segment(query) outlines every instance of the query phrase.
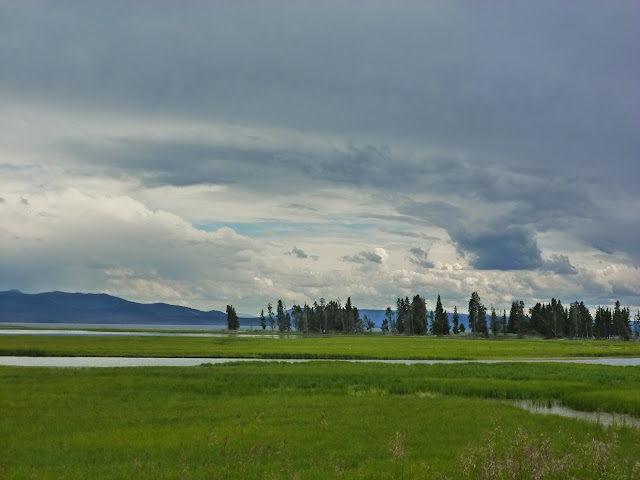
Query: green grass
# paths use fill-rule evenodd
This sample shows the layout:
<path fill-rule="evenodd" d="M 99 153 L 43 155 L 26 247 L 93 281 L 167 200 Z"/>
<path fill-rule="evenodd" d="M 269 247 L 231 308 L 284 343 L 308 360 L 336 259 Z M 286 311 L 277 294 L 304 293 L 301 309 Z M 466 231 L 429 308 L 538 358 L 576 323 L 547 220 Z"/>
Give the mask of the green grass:
<path fill-rule="evenodd" d="M 17 336 L 0 336 L 0 355 L 76 356 L 208 357 L 367 359 L 510 359 L 588 357 L 640 357 L 640 342 L 517 339 L 501 340 L 390 336 L 375 335 L 369 336 L 353 336 L 341 335 L 321 337 L 303 337 L 290 339 L 270 338 L 251 338 L 239 336 L 201 338 L 185 337 L 114 337 L 40 336 L 21 335 Z"/>
<path fill-rule="evenodd" d="M 353 478 L 483 478 L 482 469 L 517 464 L 526 473 L 533 452 L 544 453 L 547 464 L 561 469 L 555 478 L 633 478 L 633 463 L 640 458 L 640 431 L 628 428 L 606 428 L 578 420 L 533 414 L 486 398 L 551 398 L 564 402 L 576 398 L 590 398 L 602 411 L 620 407 L 627 412 L 640 412 L 640 368 L 566 364 L 510 364 L 400 365 L 315 362 L 300 364 L 270 363 L 238 363 L 181 368 L 38 368 L 0 367 L 0 479 L 73 479 L 86 478 L 118 479 Z M 476 470 L 468 470 L 469 458 L 477 464 Z M 598 457 L 597 471 L 587 462 Z"/>

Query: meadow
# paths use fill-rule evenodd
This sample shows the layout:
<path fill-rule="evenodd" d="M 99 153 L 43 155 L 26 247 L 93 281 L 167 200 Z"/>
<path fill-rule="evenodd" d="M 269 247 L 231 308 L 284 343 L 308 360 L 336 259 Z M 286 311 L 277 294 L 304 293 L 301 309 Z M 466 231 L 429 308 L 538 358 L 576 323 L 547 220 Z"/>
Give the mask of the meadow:
<path fill-rule="evenodd" d="M 640 478 L 640 430 L 627 426 L 606 427 L 574 419 L 529 413 L 499 400 L 513 398 L 552 400 L 577 408 L 640 414 L 640 368 L 546 363 L 401 365 L 320 361 L 300 364 L 272 363 L 235 363 L 195 367 L 63 368 L 0 367 L 0 479 L 71 479 L 90 478 L 113 479 L 362 478 L 371 479 L 466 478 Z"/>
<path fill-rule="evenodd" d="M 44 336 L 21 335 L 17 336 L 0 336 L 0 355 L 69 356 L 209 357 L 254 358 L 313 358 L 336 359 L 452 359 L 457 360 L 484 359 L 520 359 L 606 357 L 640 357 L 640 342 L 625 342 L 582 340 L 505 339 L 489 339 L 364 335 L 303 336 L 292 338 L 232 336 L 224 337 L 132 337 Z"/>

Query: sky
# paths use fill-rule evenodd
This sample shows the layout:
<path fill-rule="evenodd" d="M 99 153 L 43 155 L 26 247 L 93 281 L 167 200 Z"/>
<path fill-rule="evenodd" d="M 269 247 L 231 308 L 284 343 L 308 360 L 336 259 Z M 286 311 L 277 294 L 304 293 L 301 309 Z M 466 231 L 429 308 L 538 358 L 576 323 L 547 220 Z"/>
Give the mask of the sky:
<path fill-rule="evenodd" d="M 287 305 L 349 297 L 360 309 L 394 307 L 396 298 L 421 294 L 432 309 L 441 294 L 444 309 L 466 311 L 471 293 L 476 290 L 487 307 L 509 310 L 512 300 L 523 300 L 527 307 L 556 298 L 566 304 L 578 300 L 592 307 L 620 302 L 634 313 L 640 308 L 640 2 L 623 1 L 322 1 L 222 1 L 0 0 L 0 290 L 103 292 L 141 302 L 166 302 L 211 311 L 233 304 L 238 312 L 256 314 L 279 298 Z"/>

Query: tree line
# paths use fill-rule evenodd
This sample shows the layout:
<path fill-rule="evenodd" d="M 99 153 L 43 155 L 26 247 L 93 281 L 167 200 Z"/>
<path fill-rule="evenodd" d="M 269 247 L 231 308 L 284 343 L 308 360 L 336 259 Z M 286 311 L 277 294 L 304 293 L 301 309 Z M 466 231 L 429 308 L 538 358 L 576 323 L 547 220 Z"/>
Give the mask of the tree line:
<path fill-rule="evenodd" d="M 616 301 L 612 309 L 599 306 L 593 316 L 583 302 L 573 302 L 566 309 L 560 300 L 553 299 L 547 304 L 537 303 L 526 311 L 524 301 L 518 300 L 513 301 L 508 316 L 505 308 L 501 314 L 492 306 L 489 314 L 478 293 L 472 292 L 468 306 L 468 325 L 471 332 L 485 337 L 511 334 L 522 335 L 540 335 L 546 338 L 621 338 L 625 340 L 640 336 L 640 311 L 632 320 L 630 310 Z M 365 314 L 361 319 L 359 311 L 349 297 L 343 306 L 339 299 L 327 301 L 323 298 L 311 304 L 295 305 L 289 310 L 281 299 L 277 301 L 275 312 L 272 303 L 268 303 L 266 312 L 262 309 L 259 319 L 261 328 L 287 332 L 293 329 L 305 333 L 362 333 L 372 331 L 376 324 Z M 456 304 L 451 319 L 443 306 L 438 294 L 435 310 L 428 310 L 425 298 L 417 294 L 411 300 L 407 297 L 397 299 L 395 311 L 387 307 L 381 326 L 382 334 L 424 335 L 444 335 L 464 333 L 467 327 L 460 320 Z M 227 321 L 229 330 L 238 330 L 239 320 L 233 305 L 227 305 Z"/>

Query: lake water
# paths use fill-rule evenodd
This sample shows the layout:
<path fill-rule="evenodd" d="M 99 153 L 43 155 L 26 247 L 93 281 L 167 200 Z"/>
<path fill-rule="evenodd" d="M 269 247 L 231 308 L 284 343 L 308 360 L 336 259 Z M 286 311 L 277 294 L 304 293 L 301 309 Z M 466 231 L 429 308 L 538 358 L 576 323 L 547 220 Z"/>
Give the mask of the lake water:
<path fill-rule="evenodd" d="M 12 328 L 10 329 L 0 329 L 0 335 L 10 336 L 15 335 L 52 336 L 90 336 L 94 337 L 111 336 L 134 336 L 175 337 L 221 337 L 236 336 L 249 337 L 272 338 L 298 338 L 298 335 L 289 335 L 269 334 L 265 335 L 245 333 L 238 335 L 230 333 L 209 333 L 167 332 L 143 331 L 102 331 L 74 329 L 22 329 Z"/>
<path fill-rule="evenodd" d="M 590 412 L 574 410 L 570 408 L 557 404 L 552 403 L 551 405 L 537 401 L 527 400 L 515 400 L 502 402 L 508 404 L 517 406 L 533 413 L 544 414 L 550 414 L 585 420 L 607 426 L 612 425 L 625 425 L 640 428 L 640 418 L 628 415 L 603 412 Z"/>
<path fill-rule="evenodd" d="M 9 366 L 58 367 L 125 367 L 148 366 L 195 366 L 203 364 L 217 364 L 233 362 L 280 362 L 293 363 L 319 361 L 346 361 L 356 363 L 371 363 L 404 364 L 408 365 L 419 364 L 488 363 L 521 362 L 529 363 L 541 362 L 579 363 L 624 366 L 640 366 L 640 358 L 567 359 L 537 360 L 405 360 L 401 359 L 389 360 L 344 360 L 334 359 L 328 360 L 306 359 L 264 359 L 242 358 L 209 358 L 205 357 L 191 358 L 182 357 L 170 358 L 146 357 L 47 357 L 13 356 L 0 356 L 0 365 Z"/>

